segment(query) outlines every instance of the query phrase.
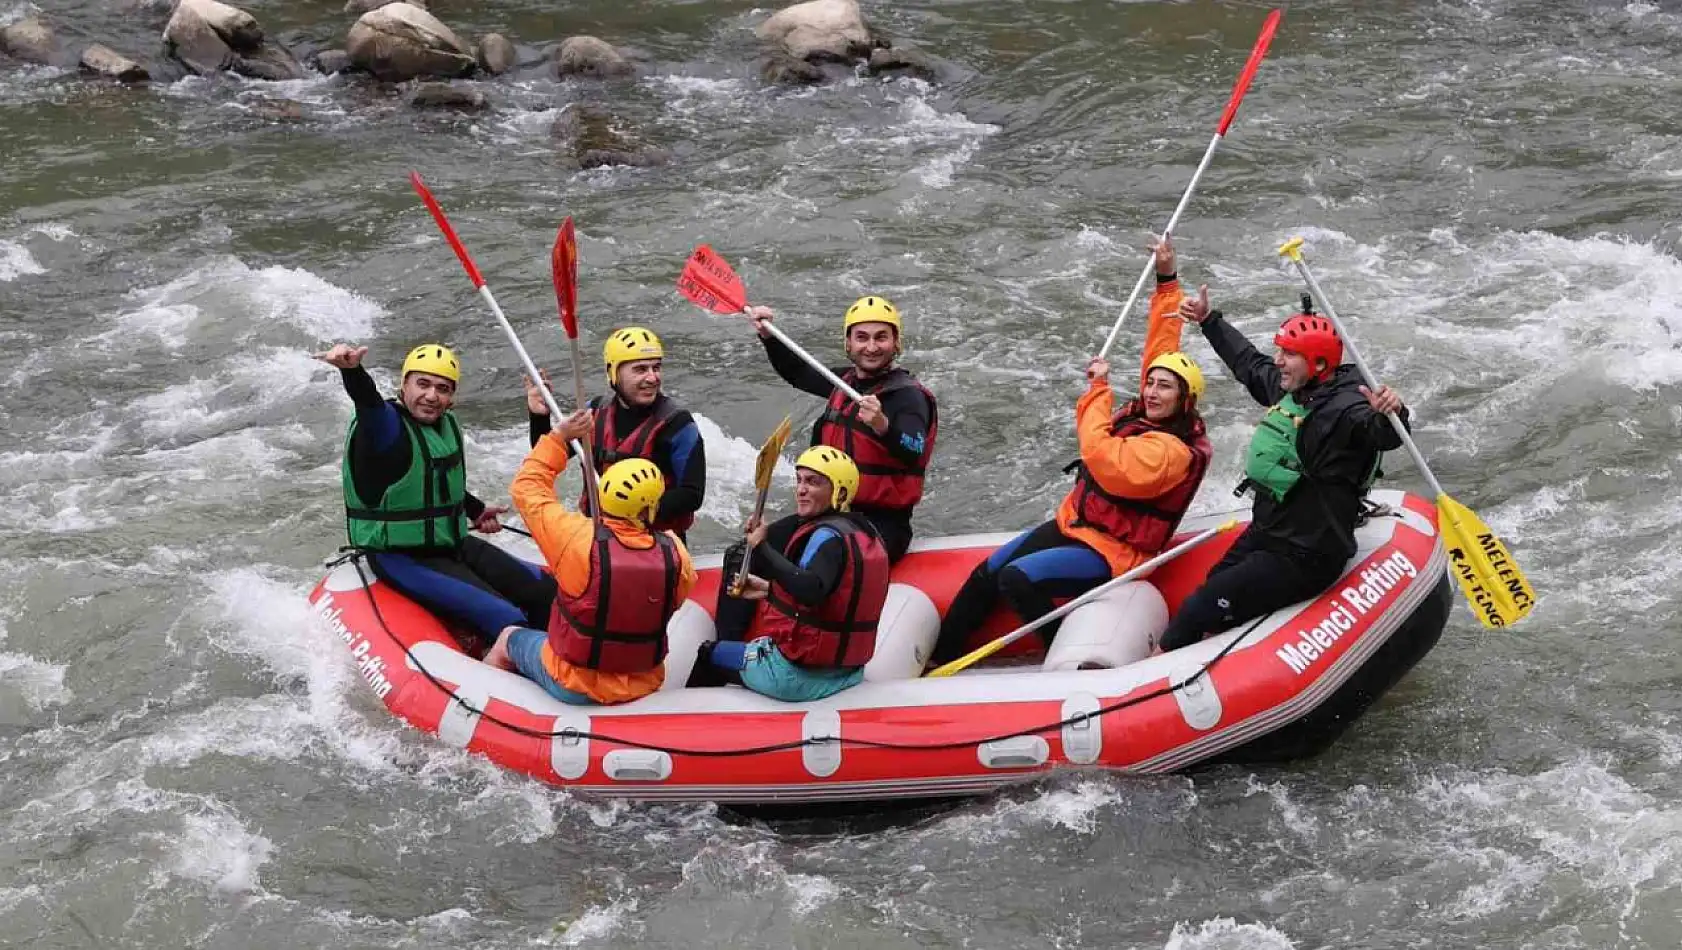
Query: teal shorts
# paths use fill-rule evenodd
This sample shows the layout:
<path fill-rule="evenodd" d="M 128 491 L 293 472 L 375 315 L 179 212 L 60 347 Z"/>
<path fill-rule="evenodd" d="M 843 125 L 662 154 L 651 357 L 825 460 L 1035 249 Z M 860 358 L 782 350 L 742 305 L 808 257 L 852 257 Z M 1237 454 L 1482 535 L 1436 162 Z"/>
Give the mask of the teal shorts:
<path fill-rule="evenodd" d="M 747 644 L 745 665 L 740 673 L 742 685 L 758 693 L 787 702 L 801 702 L 825 698 L 860 683 L 863 678 L 863 668 L 813 668 L 800 666 L 785 657 L 769 637 L 761 637 Z"/>

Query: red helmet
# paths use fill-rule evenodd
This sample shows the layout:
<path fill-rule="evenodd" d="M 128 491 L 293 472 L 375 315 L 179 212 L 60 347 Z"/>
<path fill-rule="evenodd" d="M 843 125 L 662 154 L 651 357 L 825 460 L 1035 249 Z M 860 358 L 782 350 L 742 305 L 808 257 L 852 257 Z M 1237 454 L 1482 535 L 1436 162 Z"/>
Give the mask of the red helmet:
<path fill-rule="evenodd" d="M 1343 345 L 1330 321 L 1314 312 L 1311 297 L 1305 293 L 1302 297 L 1302 311 L 1289 317 L 1281 326 L 1273 341 L 1280 349 L 1298 354 L 1309 360 L 1311 367 L 1316 360 L 1325 360 L 1326 370 L 1316 372 L 1316 378 L 1328 378 L 1342 361 Z"/>

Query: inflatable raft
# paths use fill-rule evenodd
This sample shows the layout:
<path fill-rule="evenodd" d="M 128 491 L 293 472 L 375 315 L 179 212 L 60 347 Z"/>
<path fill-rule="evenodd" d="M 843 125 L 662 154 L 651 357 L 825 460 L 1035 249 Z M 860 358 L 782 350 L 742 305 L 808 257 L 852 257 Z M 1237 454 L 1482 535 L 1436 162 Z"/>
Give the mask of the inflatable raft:
<path fill-rule="evenodd" d="M 985 793 L 1060 768 L 1079 767 L 1154 773 L 1210 762 L 1283 761 L 1320 752 L 1437 642 L 1451 606 L 1445 550 L 1430 501 L 1384 490 L 1371 496 L 1380 509 L 1357 532 L 1359 549 L 1342 578 L 1323 595 L 1171 653 L 1148 657 L 1151 640 L 1238 534 L 1227 531 L 1139 581 L 1071 612 L 1048 652 L 1034 635 L 1023 640 L 1030 650 L 949 678 L 918 678 L 943 612 L 972 568 L 1011 533 L 920 540 L 899 566 L 866 682 L 825 700 L 793 705 L 734 687 L 684 688 L 699 642 L 711 638 L 719 558 L 697 559 L 702 581 L 668 626 L 672 643 L 665 688 L 636 702 L 608 708 L 562 705 L 518 674 L 491 668 L 467 654 L 441 622 L 378 580 L 357 559 L 338 563 L 310 595 L 315 613 L 342 638 L 362 677 L 391 712 L 415 726 L 528 775 L 590 796 L 763 805 L 950 797 Z M 975 639 L 977 646 L 1019 623 L 1003 607 Z M 1187 519 L 1182 538 L 1234 516 L 1230 514 Z"/>

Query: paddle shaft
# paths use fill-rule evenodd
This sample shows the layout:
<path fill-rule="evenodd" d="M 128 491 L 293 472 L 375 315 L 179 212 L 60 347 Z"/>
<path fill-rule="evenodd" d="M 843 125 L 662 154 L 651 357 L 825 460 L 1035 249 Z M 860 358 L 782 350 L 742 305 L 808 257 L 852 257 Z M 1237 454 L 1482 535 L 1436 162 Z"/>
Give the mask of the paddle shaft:
<path fill-rule="evenodd" d="M 734 595 L 738 595 L 749 573 L 751 550 L 744 548 L 742 562 L 728 589 Z M 753 519 L 757 521 L 762 520 L 765 505 L 768 497 L 769 485 L 761 489 L 757 493 Z"/>
<path fill-rule="evenodd" d="M 1362 376 L 1369 390 L 1376 391 L 1380 385 L 1321 287 L 1299 252 L 1295 252 L 1290 258 L 1335 329 Z M 1445 496 L 1446 492 L 1431 470 L 1421 452 L 1398 416 L 1388 412 L 1387 416 L 1416 465 L 1437 497 Z"/>
<path fill-rule="evenodd" d="M 766 320 L 761 323 L 770 334 L 851 399 L 856 402 L 863 398 L 859 393 L 785 334 L 770 321 Z"/>
<path fill-rule="evenodd" d="M 601 516 L 591 434 L 587 432 L 583 439 L 582 453 L 579 457 L 583 460 L 584 478 L 588 505 L 593 518 L 599 526 Z M 571 355 L 575 394 L 575 404 L 578 410 L 584 410 L 587 405 L 580 350 L 576 334 L 568 334 Z"/>
<path fill-rule="evenodd" d="M 1218 131 L 1212 138 L 1189 184 L 1162 233 L 1162 239 L 1166 240 L 1170 238 L 1179 220 L 1189 203 L 1201 178 L 1211 163 L 1219 144 L 1225 135 Z M 1126 303 L 1115 321 L 1103 346 L 1097 355 L 1104 359 L 1113 346 L 1126 319 L 1135 304 L 1155 266 L 1154 252 L 1146 262 Z"/>
<path fill-rule="evenodd" d="M 929 673 L 930 677 L 951 675 L 999 651 L 1025 636 L 1062 617 L 1124 583 L 1137 579 L 1177 556 L 1209 540 L 1226 528 L 1232 526 L 1230 522 L 1205 530 L 1170 549 L 1164 551 L 1126 572 L 1071 600 L 1061 606 L 968 654 Z"/>

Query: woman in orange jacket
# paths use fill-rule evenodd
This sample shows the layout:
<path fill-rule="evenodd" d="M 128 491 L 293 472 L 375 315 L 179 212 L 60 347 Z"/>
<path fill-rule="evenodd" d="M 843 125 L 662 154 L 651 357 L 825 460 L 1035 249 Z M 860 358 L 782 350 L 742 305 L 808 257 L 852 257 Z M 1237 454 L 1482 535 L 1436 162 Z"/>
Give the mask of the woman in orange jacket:
<path fill-rule="evenodd" d="M 555 483 L 568 462 L 567 440 L 584 437 L 593 425 L 591 413 L 582 410 L 538 441 L 516 474 L 510 495 L 556 579 L 558 589 L 547 632 L 513 625 L 503 630 L 485 662 L 524 674 L 562 702 L 578 705 L 625 703 L 656 691 L 663 684 L 667 623 L 697 580 L 686 548 L 671 532 L 650 530 L 664 489 L 664 478 L 655 463 L 639 458 L 616 462 L 601 474 L 598 495 L 602 517 L 599 524 L 586 514 L 567 510 L 556 495 Z"/>
<path fill-rule="evenodd" d="M 1198 366 L 1178 349 L 1184 323 L 1176 313 L 1181 299 L 1173 247 L 1166 237 L 1155 246 L 1157 283 L 1152 299 L 1141 373 L 1140 396 L 1114 413 L 1108 362 L 1095 357 L 1085 371 L 1090 386 L 1075 407 L 1080 456 L 1076 483 L 1052 519 L 1002 545 L 973 571 L 945 616 L 930 664 L 938 666 L 958 658 L 1002 595 L 1025 623 L 1052 610 L 1055 598 L 1076 596 L 1135 566 L 1166 547 L 1201 483 L 1212 452 L 1195 404 L 1205 385 Z M 1048 642 L 1055 632 L 1054 623 L 1040 631 Z"/>

